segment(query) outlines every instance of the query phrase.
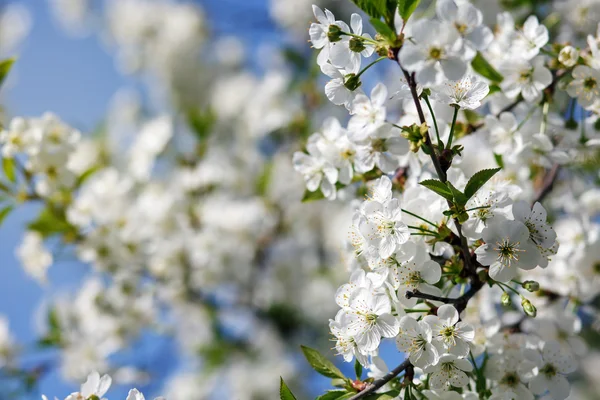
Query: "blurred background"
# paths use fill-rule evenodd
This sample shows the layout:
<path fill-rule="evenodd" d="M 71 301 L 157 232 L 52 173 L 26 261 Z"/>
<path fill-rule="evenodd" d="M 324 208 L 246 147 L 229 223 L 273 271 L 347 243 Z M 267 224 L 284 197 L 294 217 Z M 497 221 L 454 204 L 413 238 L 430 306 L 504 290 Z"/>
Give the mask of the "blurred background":
<path fill-rule="evenodd" d="M 313 398 L 331 386 L 329 381 L 309 369 L 298 348 L 306 343 L 334 359 L 327 321 L 336 314 L 335 291 L 348 277 L 345 246 L 354 203 L 340 192 L 340 201 L 302 203 L 306 185 L 292 167 L 291 158 L 329 115 L 347 119 L 346 109 L 331 106 L 323 94 L 324 79 L 307 40 L 313 3 L 330 9 L 344 21 L 358 9 L 348 0 L 3 0 L 0 17 L 0 56 L 18 58 L 1 90 L 4 127 L 16 116 L 39 117 L 49 111 L 82 134 L 68 161 L 78 177 L 71 193 L 46 199 L 18 200 L 0 196 L 0 203 L 11 207 L 0 228 L 0 314 L 6 319 L 0 323 L 0 399 L 38 399 L 41 394 L 60 397 L 76 390 L 91 370 L 109 373 L 115 381 L 108 398 L 125 398 L 128 388 L 137 387 L 149 398 L 163 394 L 169 400 L 221 399 L 260 400 L 276 398 L 281 375 L 300 398 Z M 399 83 L 398 72 L 377 64 L 364 82 L 367 93 L 375 78 L 384 79 L 392 94 Z M 487 23 L 493 24 L 501 4 L 535 8 L 532 1 L 480 1 Z M 391 366 L 403 359 L 392 342 L 384 344 L 383 358 Z M 15 190 L 26 190 L 27 176 L 14 183 Z M 341 369 L 350 375 L 353 367 L 336 358 Z M 23 241 L 24 235 L 33 233 L 39 240 Z M 434 2 L 422 1 L 425 10 Z M 599 336 L 590 332 L 591 342 Z"/>

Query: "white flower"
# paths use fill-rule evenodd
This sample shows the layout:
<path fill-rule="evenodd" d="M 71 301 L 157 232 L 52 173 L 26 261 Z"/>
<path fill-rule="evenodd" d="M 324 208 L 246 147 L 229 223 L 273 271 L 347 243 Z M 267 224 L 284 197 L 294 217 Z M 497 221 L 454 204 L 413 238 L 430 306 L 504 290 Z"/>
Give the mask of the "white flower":
<path fill-rule="evenodd" d="M 491 278 L 497 281 L 503 282 L 507 282 L 516 277 L 518 273 L 518 268 L 526 270 L 534 269 L 538 264 L 540 260 L 540 254 L 535 245 L 529 242 L 529 230 L 522 222 L 503 219 L 500 216 L 490 221 L 486 228 L 483 230 L 482 235 L 485 244 L 479 247 L 475 252 L 478 261 L 485 266 L 490 266 L 489 273 Z"/>
<path fill-rule="evenodd" d="M 330 42 L 328 35 L 331 25 L 344 32 L 349 32 L 349 27 L 344 21 L 336 21 L 334 15 L 326 8 L 324 13 L 317 5 L 313 5 L 313 14 L 319 23 L 312 23 L 309 30 L 310 39 L 314 47 L 321 50 L 316 61 L 320 65 L 324 65 L 329 59 L 334 66 L 341 68 L 345 68 L 350 62 L 350 52 L 346 51 L 347 45 L 340 43 L 349 39 L 341 37 L 339 41 Z M 333 47 L 341 47 L 343 51 L 336 51 L 334 57 L 332 57 L 332 51 Z"/>
<path fill-rule="evenodd" d="M 509 154 L 514 148 L 514 135 L 518 127 L 518 123 L 514 115 L 510 112 L 502 112 L 497 119 L 494 115 L 487 115 L 485 118 L 485 126 L 490 135 L 490 141 L 493 146 L 494 153 L 501 155 Z"/>
<path fill-rule="evenodd" d="M 401 137 L 398 130 L 390 125 L 385 124 L 381 126 L 373 132 L 368 140 L 357 145 L 355 161 L 356 171 L 364 173 L 370 171 L 376 166 L 384 173 L 394 173 L 399 166 L 399 157 L 405 155 L 409 150 L 409 143 L 405 138 Z"/>
<path fill-rule="evenodd" d="M 441 20 L 447 22 L 456 29 L 457 33 L 464 38 L 465 42 L 470 48 L 481 51 L 486 49 L 493 39 L 493 33 L 487 26 L 482 25 L 483 17 L 481 11 L 474 7 L 471 3 L 462 1 L 457 4 L 454 0 L 438 0 L 436 6 L 436 14 Z"/>
<path fill-rule="evenodd" d="M 569 96 L 576 98 L 580 105 L 585 108 L 592 106 L 595 101 L 600 97 L 600 71 L 591 68 L 583 65 L 578 65 L 573 71 L 572 73 L 574 80 L 570 82 L 566 89 Z"/>
<path fill-rule="evenodd" d="M 85 400 L 92 396 L 96 396 L 100 399 L 107 392 L 111 385 L 112 381 L 111 377 L 107 375 L 100 376 L 99 373 L 94 371 L 88 375 L 86 382 L 81 385 L 80 392 L 73 393 L 68 396 L 65 400 Z"/>
<path fill-rule="evenodd" d="M 536 16 L 532 15 L 527 18 L 524 24 L 522 31 L 518 31 L 517 38 L 514 43 L 515 49 L 515 53 L 518 54 L 528 60 L 533 58 L 538 55 L 540 49 L 548 42 L 549 38 L 548 30 L 545 26 L 540 24 Z"/>
<path fill-rule="evenodd" d="M 411 72 L 416 72 L 416 81 L 422 85 L 440 84 L 445 79 L 458 80 L 463 77 L 467 69 L 466 61 L 461 56 L 462 41 L 456 30 L 445 24 L 437 21 L 419 20 L 412 25 L 412 33 L 415 41 L 406 40 L 400 52 L 399 57 L 402 67 Z"/>
<path fill-rule="evenodd" d="M 458 358 L 454 355 L 450 354 L 446 354 L 441 356 L 437 364 L 428 367 L 424 369 L 425 372 L 430 374 L 429 380 L 430 386 L 433 389 L 447 390 L 451 386 L 460 388 L 466 386 L 469 382 L 469 378 L 465 372 L 471 372 L 473 367 L 468 360 Z"/>
<path fill-rule="evenodd" d="M 16 254 L 23 266 L 26 272 L 40 282 L 46 282 L 46 274 L 53 261 L 53 255 L 44 247 L 43 238 L 38 232 L 32 231 L 27 231 L 23 238 L 22 242 L 16 251 Z"/>
<path fill-rule="evenodd" d="M 513 204 L 513 215 L 515 220 L 520 221 L 525 224 L 529 231 L 529 238 L 534 244 L 543 248 L 550 248 L 554 245 L 556 238 L 556 233 L 547 222 L 547 213 L 543 206 L 538 202 L 535 203 L 532 210 L 526 201 L 520 201 Z"/>
<path fill-rule="evenodd" d="M 335 105 L 343 105 L 349 109 L 356 96 L 362 92 L 362 90 L 357 89 L 353 91 L 349 89 L 345 86 L 345 76 L 348 74 L 355 73 L 358 71 L 339 69 L 328 63 L 321 65 L 321 71 L 332 79 L 325 85 L 325 93 L 328 99 Z"/>
<path fill-rule="evenodd" d="M 534 396 L 525 385 L 530 378 L 531 373 L 535 365 L 530 361 L 525 358 L 520 350 L 508 349 L 503 354 L 497 355 L 492 355 L 486 364 L 485 373 L 486 378 L 493 380 L 497 382 L 496 386 L 492 388 L 492 393 L 498 395 L 508 392 L 512 392 L 518 395 L 517 399 L 528 400 L 533 400 Z"/>
<path fill-rule="evenodd" d="M 438 288 L 432 285 L 439 281 L 441 277 L 441 266 L 436 262 L 431 260 L 428 253 L 424 251 L 418 251 L 413 258 L 406 262 L 396 269 L 395 283 L 394 287 L 398 287 L 398 299 L 402 305 L 408 308 L 414 307 L 419 299 L 414 297 L 410 299 L 406 298 L 406 292 L 417 290 L 424 293 L 436 295 L 441 295 Z"/>
<path fill-rule="evenodd" d="M 322 156 L 314 143 L 308 143 L 307 148 L 308 154 L 300 152 L 294 153 L 293 157 L 294 169 L 303 175 L 305 180 L 306 186 L 308 191 L 313 192 L 320 188 L 324 196 L 332 201 L 336 196 L 336 189 L 335 184 L 338 179 L 338 170 Z"/>
<path fill-rule="evenodd" d="M 399 322 L 391 313 L 391 304 L 388 295 L 384 293 L 373 293 L 373 291 L 365 288 L 359 288 L 353 294 L 349 301 L 349 307 L 345 312 L 347 317 L 341 320 L 348 335 L 353 336 L 356 343 L 361 352 L 370 352 L 376 350 L 379 346 L 382 337 L 387 338 L 395 337 L 398 333 L 399 327 Z"/>
<path fill-rule="evenodd" d="M 573 67 L 577 63 L 579 56 L 579 50 L 578 50 L 572 46 L 568 45 L 563 47 L 559 53 L 558 58 L 559 62 L 561 62 L 564 66 L 569 67 Z"/>
<path fill-rule="evenodd" d="M 437 316 L 433 315 L 427 315 L 422 320 L 431 326 L 434 342 L 441 353 L 449 353 L 461 358 L 466 357 L 469 353 L 469 343 L 473 341 L 475 334 L 473 326 L 464 322 L 459 322 L 459 315 L 457 310 L 451 304 L 444 304 L 437 309 Z"/>
<path fill-rule="evenodd" d="M 34 141 L 31 134 L 28 121 L 20 117 L 12 118 L 8 129 L 3 130 L 0 134 L 0 142 L 2 145 L 2 156 L 6 158 L 11 158 L 16 154 L 26 152 L 33 143 Z"/>
<path fill-rule="evenodd" d="M 481 106 L 481 101 L 486 97 L 489 92 L 489 86 L 484 82 L 480 80 L 475 76 L 469 74 L 460 80 L 452 82 L 446 82 L 435 89 L 435 99 L 451 106 L 457 106 L 463 109 L 473 110 Z"/>
<path fill-rule="evenodd" d="M 348 128 L 351 133 L 351 140 L 360 141 L 367 139 L 369 135 L 373 134 L 379 127 L 385 123 L 386 115 L 386 109 L 384 105 L 387 100 L 388 95 L 388 91 L 385 85 L 380 83 L 375 86 L 371 92 L 371 100 L 365 94 L 358 94 L 352 103 L 350 111 L 352 116 L 348 123 Z"/>
<path fill-rule="evenodd" d="M 408 240 L 410 235 L 407 226 L 401 221 L 402 215 L 399 199 L 392 199 L 383 203 L 375 201 L 367 201 L 362 204 L 359 216 L 357 219 L 357 228 L 369 245 L 377 249 L 381 258 L 385 259 L 391 256 L 396 250 L 398 246 L 404 243 Z M 385 176 L 379 179 L 390 179 Z"/>
<path fill-rule="evenodd" d="M 520 93 L 527 102 L 532 103 L 540 99 L 542 95 L 542 91 L 552 82 L 552 74 L 544 65 L 544 59 L 540 57 L 533 60 L 531 64 L 526 61 L 510 61 L 504 64 L 501 70 L 504 74 L 504 79 L 500 85 L 507 97 L 514 98 Z"/>
<path fill-rule="evenodd" d="M 369 364 L 368 355 L 371 353 L 375 354 L 377 352 L 361 352 L 353 336 L 348 333 L 347 327 L 348 313 L 341 308 L 336 315 L 335 320 L 330 320 L 329 326 L 331 333 L 336 337 L 336 346 L 335 346 L 337 353 L 343 357 L 346 362 L 350 362 L 354 357 L 365 367 Z"/>
<path fill-rule="evenodd" d="M 537 395 L 544 394 L 547 390 L 551 397 L 556 400 L 564 400 L 569 396 L 570 390 L 570 384 L 564 375 L 570 374 L 576 370 L 576 364 L 574 358 L 569 354 L 561 350 L 560 345 L 555 342 L 547 342 L 543 348 L 541 357 L 536 357 L 533 361 L 536 363 L 538 371 L 537 375 L 533 377 L 529 383 L 529 387 L 532 392 Z"/>
<path fill-rule="evenodd" d="M 409 355 L 409 359 L 413 365 L 420 368 L 424 368 L 438 362 L 439 356 L 436 347 L 432 345 L 432 331 L 430 325 L 423 321 L 417 321 L 413 318 L 405 315 L 400 321 L 400 330 L 396 339 L 396 343 L 399 350 Z"/>

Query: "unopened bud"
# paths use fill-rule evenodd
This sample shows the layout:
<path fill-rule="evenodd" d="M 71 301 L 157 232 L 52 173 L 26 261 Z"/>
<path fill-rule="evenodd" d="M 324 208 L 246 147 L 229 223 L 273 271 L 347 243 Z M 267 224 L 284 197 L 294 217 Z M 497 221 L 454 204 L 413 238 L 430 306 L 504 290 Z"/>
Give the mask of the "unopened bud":
<path fill-rule="evenodd" d="M 540 286 L 538 282 L 534 281 L 526 281 L 522 283 L 522 287 L 530 292 L 535 292 L 539 290 L 540 288 Z"/>
<path fill-rule="evenodd" d="M 362 52 L 366 48 L 362 39 L 355 37 L 354 37 L 350 39 L 349 44 L 349 49 L 354 52 L 358 53 Z"/>
<path fill-rule="evenodd" d="M 381 57 L 387 57 L 389 54 L 389 50 L 390 50 L 389 46 L 385 45 L 378 45 L 375 50 L 377 54 Z"/>
<path fill-rule="evenodd" d="M 537 314 L 537 309 L 527 298 L 523 297 L 522 298 L 521 304 L 525 313 L 529 316 L 535 318 Z"/>
<path fill-rule="evenodd" d="M 345 78 L 344 85 L 348 90 L 353 91 L 360 87 L 362 83 L 357 75 L 353 73 L 346 75 Z"/>
<path fill-rule="evenodd" d="M 510 295 L 506 292 L 503 292 L 502 296 L 501 297 L 501 304 L 504 306 L 509 306 L 513 303 L 512 302 Z"/>
<path fill-rule="evenodd" d="M 341 34 L 342 32 L 341 28 L 336 25 L 331 24 L 333 25 L 329 25 L 329 29 L 327 35 L 329 42 L 336 42 L 341 40 Z"/>

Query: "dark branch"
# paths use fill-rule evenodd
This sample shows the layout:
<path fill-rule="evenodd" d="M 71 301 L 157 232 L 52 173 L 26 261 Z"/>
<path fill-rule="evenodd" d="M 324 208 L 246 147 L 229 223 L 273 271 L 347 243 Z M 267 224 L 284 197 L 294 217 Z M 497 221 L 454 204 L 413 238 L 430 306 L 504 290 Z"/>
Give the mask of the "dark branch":
<path fill-rule="evenodd" d="M 532 203 L 534 204 L 537 202 L 542 202 L 545 198 L 552 190 L 556 181 L 558 174 L 560 166 L 556 163 L 549 172 L 545 176 L 541 187 Z"/>
<path fill-rule="evenodd" d="M 361 399 L 374 392 L 383 386 L 402 372 L 412 366 L 412 365 L 407 358 L 403 363 L 398 366 L 381 378 L 378 379 L 367 385 L 365 389 L 350 398 L 349 400 L 356 400 Z"/>

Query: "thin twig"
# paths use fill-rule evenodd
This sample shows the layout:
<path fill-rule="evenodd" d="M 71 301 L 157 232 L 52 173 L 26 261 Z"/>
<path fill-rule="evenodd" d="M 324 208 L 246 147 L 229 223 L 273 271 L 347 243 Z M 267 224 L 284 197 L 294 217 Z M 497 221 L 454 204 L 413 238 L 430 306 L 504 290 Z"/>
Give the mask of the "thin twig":
<path fill-rule="evenodd" d="M 391 371 L 381 378 L 378 379 L 367 385 L 365 389 L 350 398 L 349 400 L 356 400 L 361 399 L 374 392 L 383 386 L 402 372 L 408 368 L 412 365 L 407 358 L 403 363 L 399 365 Z"/>
<path fill-rule="evenodd" d="M 545 198 L 552 190 L 556 181 L 558 174 L 560 168 L 558 164 L 554 164 L 550 171 L 544 177 L 542 186 L 538 192 L 533 202 L 534 205 L 537 202 L 542 202 Z"/>

